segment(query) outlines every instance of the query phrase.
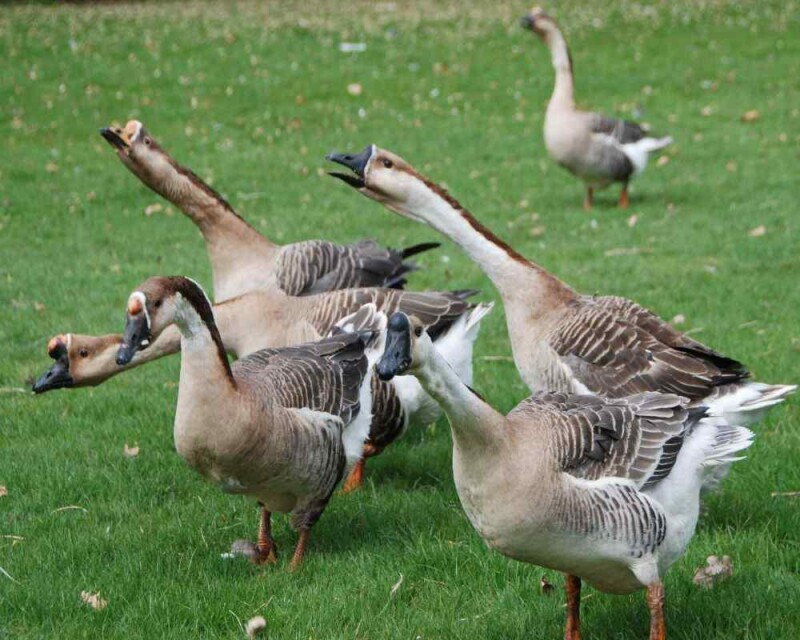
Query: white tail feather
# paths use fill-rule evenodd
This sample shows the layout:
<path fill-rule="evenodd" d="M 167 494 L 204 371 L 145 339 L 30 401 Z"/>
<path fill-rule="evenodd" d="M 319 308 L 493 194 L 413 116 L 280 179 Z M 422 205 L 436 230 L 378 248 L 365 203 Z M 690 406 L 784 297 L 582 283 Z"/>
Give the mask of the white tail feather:
<path fill-rule="evenodd" d="M 716 397 L 707 398 L 702 402 L 709 408 L 709 414 L 723 416 L 731 423 L 750 426 L 763 419 L 770 408 L 780 403 L 797 389 L 797 385 L 772 385 L 756 382 L 747 382 L 740 385 L 732 391 L 722 387 Z"/>
<path fill-rule="evenodd" d="M 664 148 L 674 142 L 671 136 L 660 138 L 656 138 L 646 137 L 634 142 L 621 145 L 621 149 L 628 157 L 634 166 L 634 175 L 638 175 L 643 172 L 646 167 L 648 161 L 648 157 L 651 152 Z"/>

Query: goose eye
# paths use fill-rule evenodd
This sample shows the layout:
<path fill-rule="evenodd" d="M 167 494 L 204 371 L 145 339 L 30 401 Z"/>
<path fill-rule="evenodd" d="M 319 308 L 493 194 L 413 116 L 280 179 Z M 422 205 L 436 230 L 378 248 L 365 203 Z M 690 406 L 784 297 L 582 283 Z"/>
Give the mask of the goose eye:
<path fill-rule="evenodd" d="M 144 143 L 148 146 L 152 145 L 151 144 L 151 140 L 149 137 L 145 137 L 144 139 Z"/>
<path fill-rule="evenodd" d="M 156 308 L 160 308 L 162 305 L 162 301 L 163 300 L 159 299 L 154 302 L 154 307 Z"/>
<path fill-rule="evenodd" d="M 414 333 L 416 337 L 420 337 L 422 334 L 423 329 L 421 326 L 417 326 L 414 330 Z"/>
<path fill-rule="evenodd" d="M 81 348 L 79 351 L 79 353 L 80 357 L 84 358 L 88 356 L 89 354 L 87 349 L 85 348 Z"/>
<path fill-rule="evenodd" d="M 382 162 L 383 166 L 387 168 L 391 168 L 393 166 L 393 162 L 390 159 L 386 158 L 387 159 L 383 159 Z"/>

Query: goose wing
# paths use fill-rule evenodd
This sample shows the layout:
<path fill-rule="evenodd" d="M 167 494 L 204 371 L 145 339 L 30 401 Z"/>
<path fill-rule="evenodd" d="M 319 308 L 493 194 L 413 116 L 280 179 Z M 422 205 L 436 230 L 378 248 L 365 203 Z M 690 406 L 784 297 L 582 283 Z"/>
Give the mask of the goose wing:
<path fill-rule="evenodd" d="M 748 377 L 749 373 L 741 363 L 726 357 L 683 335 L 652 313 L 628 300 L 612 297 L 580 297 L 574 304 L 568 317 L 549 337 L 549 343 L 574 379 L 594 394 L 616 397 L 653 390 L 678 394 L 694 400 L 706 397 L 715 387 L 736 382 Z"/>
<path fill-rule="evenodd" d="M 624 144 L 636 142 L 647 136 L 647 132 L 638 124 L 630 121 L 607 117 L 600 114 L 592 114 L 590 121 L 590 129 L 592 133 L 606 135 L 611 137 L 620 144 Z"/>
<path fill-rule="evenodd" d="M 638 488 L 648 488 L 667 476 L 675 463 L 686 433 L 705 413 L 704 409 L 686 409 L 687 400 L 675 395 L 649 392 L 623 398 L 607 399 L 591 396 L 556 393 L 537 394 L 522 403 L 509 415 L 528 416 L 534 413 L 539 420 L 545 419 L 550 425 L 548 443 L 549 453 L 563 472 L 582 479 L 623 478 L 632 480 Z"/>
<path fill-rule="evenodd" d="M 368 369 L 364 340 L 358 333 L 340 333 L 317 342 L 291 347 L 261 350 L 237 361 L 232 367 L 236 378 L 263 391 L 264 396 L 284 408 L 305 409 L 328 414 L 341 420 L 345 426 L 354 419 L 360 410 L 359 389 Z"/>
<path fill-rule="evenodd" d="M 382 247 L 372 240 L 363 240 L 355 244 L 342 245 L 320 240 L 313 240 L 288 245 L 282 248 L 276 266 L 278 284 L 289 295 L 305 295 L 356 287 L 379 287 L 402 288 L 406 282 L 404 275 L 416 269 L 414 263 L 406 260 L 412 256 L 435 247 L 439 243 L 429 243 L 417 245 L 401 250 Z"/>

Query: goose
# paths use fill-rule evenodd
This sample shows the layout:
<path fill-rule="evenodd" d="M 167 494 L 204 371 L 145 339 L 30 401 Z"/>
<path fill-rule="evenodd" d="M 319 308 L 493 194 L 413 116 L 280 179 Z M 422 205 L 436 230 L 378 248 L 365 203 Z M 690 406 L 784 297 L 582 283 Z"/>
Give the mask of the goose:
<path fill-rule="evenodd" d="M 479 265 L 498 290 L 503 301 L 514 360 L 520 374 L 531 391 L 557 391 L 615 398 L 653 390 L 685 396 L 694 404 L 707 405 L 713 414 L 725 414 L 732 424 L 752 425 L 796 389 L 796 385 L 773 385 L 752 381 L 746 366 L 682 334 L 651 311 L 623 297 L 582 295 L 534 262 L 528 260 L 484 226 L 443 188 L 426 178 L 396 154 L 371 145 L 358 154 L 331 154 L 327 158 L 349 168 L 353 173 L 330 173 L 395 213 L 429 225 L 455 242 Z"/>
<path fill-rule="evenodd" d="M 594 190 L 604 188 L 613 182 L 623 183 L 618 206 L 624 209 L 628 207 L 628 185 L 630 180 L 643 172 L 646 167 L 650 153 L 665 148 L 674 141 L 670 136 L 658 138 L 649 136 L 643 127 L 633 122 L 606 117 L 598 113 L 582 111 L 575 107 L 572 59 L 565 39 L 556 21 L 537 7 L 521 18 L 521 25 L 539 36 L 550 50 L 555 74 L 555 86 L 545 114 L 544 127 L 544 140 L 548 154 L 559 164 L 584 182 L 587 189 L 583 207 L 588 211 L 592 208 Z"/>
<path fill-rule="evenodd" d="M 580 640 L 580 595 L 582 580 L 603 592 L 622 595 L 645 588 L 651 616 L 649 640 L 665 640 L 663 574 L 683 553 L 693 535 L 698 516 L 700 491 L 704 476 L 719 465 L 730 465 L 752 441 L 753 433 L 744 427 L 731 426 L 724 418 L 710 415 L 706 407 L 688 408 L 686 398 L 650 391 L 616 399 L 547 391 L 529 396 L 504 417 L 463 382 L 436 350 L 420 323 L 399 312 L 389 318 L 385 349 L 375 369 L 384 381 L 399 373 L 412 373 L 443 407 L 451 426 L 453 445 L 453 473 L 458 496 L 470 522 L 489 547 L 510 558 L 566 573 L 567 607 L 566 640 Z"/>
<path fill-rule="evenodd" d="M 369 429 L 372 405 L 368 337 L 385 327 L 385 315 L 377 312 L 373 304 L 364 308 L 360 332 L 342 333 L 305 345 L 257 351 L 230 364 L 207 296 L 197 282 L 182 276 L 151 278 L 129 295 L 124 335 L 129 339 L 140 335 L 144 325 L 157 334 L 174 324 L 180 332 L 181 366 L 174 426 L 176 452 L 195 470 L 227 492 L 255 496 L 263 507 L 258 548 L 259 562 L 274 563 L 278 557 L 270 527 L 272 512 L 287 513 L 300 536 L 289 566 L 294 570 L 302 564 L 311 528 L 320 517 L 344 471 L 358 460 Z M 138 340 L 133 348 L 123 341 L 116 358 L 120 364 L 126 364 L 143 344 Z"/>
<path fill-rule="evenodd" d="M 493 304 L 470 304 L 465 299 L 478 292 L 471 290 L 421 293 L 389 289 L 366 288 L 342 290 L 296 298 L 279 292 L 255 291 L 212 306 L 217 326 L 227 351 L 241 357 L 265 348 L 284 347 L 318 340 L 329 334 L 348 316 L 367 304 L 374 304 L 379 311 L 389 314 L 399 310 L 414 314 L 421 318 L 435 339 L 436 345 L 469 385 L 472 381 L 472 352 L 482 318 L 491 311 Z M 48 342 L 48 354 L 55 362 L 33 385 L 34 393 L 44 393 L 50 390 L 98 385 L 121 372 L 180 350 L 180 331 L 172 324 L 157 334 L 144 324 L 137 344 L 128 344 L 132 357 L 121 365 L 115 360 L 125 338 L 119 334 L 98 336 L 64 333 L 55 336 Z M 343 487 L 346 493 L 363 485 L 366 459 L 380 454 L 411 427 L 424 426 L 436 421 L 441 410 L 412 377 L 400 376 L 390 384 L 382 384 L 373 376 L 373 418 L 363 456 L 357 461 Z M 155 278 L 151 288 L 156 292 L 162 287 L 159 278 Z M 142 349 L 141 340 L 148 343 Z"/>
<path fill-rule="evenodd" d="M 348 245 L 340 245 L 321 240 L 313 240 L 281 246 L 272 243 L 243 219 L 222 196 L 189 169 L 180 165 L 164 150 L 139 121 L 132 120 L 123 127 L 108 127 L 101 129 L 101 135 L 115 150 L 121 162 L 149 188 L 176 206 L 196 224 L 204 238 L 212 268 L 215 301 L 223 301 L 256 289 L 276 287 L 288 294 L 298 296 L 345 288 L 374 286 L 404 288 L 407 273 L 417 268 L 413 262 L 407 262 L 412 256 L 437 247 L 439 243 L 422 243 L 401 250 L 385 249 L 372 240 L 367 239 Z"/>

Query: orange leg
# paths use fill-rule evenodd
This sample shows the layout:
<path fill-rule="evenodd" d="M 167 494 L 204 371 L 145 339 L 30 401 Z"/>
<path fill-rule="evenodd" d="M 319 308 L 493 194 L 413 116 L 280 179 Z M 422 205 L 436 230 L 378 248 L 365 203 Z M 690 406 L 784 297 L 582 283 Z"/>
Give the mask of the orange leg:
<path fill-rule="evenodd" d="M 363 483 L 365 463 L 365 458 L 361 457 L 353 467 L 342 488 L 342 493 L 347 494 L 361 487 Z"/>
<path fill-rule="evenodd" d="M 583 205 L 584 211 L 591 211 L 593 204 L 593 189 L 591 186 L 587 186 L 587 190 Z"/>
<path fill-rule="evenodd" d="M 271 528 L 271 513 L 262 504 L 262 510 L 257 547 L 258 555 L 253 561 L 257 564 L 277 564 L 277 547 L 272 537 Z"/>
<path fill-rule="evenodd" d="M 666 640 L 666 628 L 664 614 L 664 603 L 665 597 L 664 586 L 660 581 L 647 586 L 647 601 L 651 616 L 649 640 Z"/>
<path fill-rule="evenodd" d="M 621 191 L 619 202 L 619 207 L 623 209 L 627 209 L 629 204 L 628 191 L 628 186 L 626 182 Z"/>
<path fill-rule="evenodd" d="M 567 621 L 565 634 L 564 636 L 565 640 L 581 640 L 580 625 L 580 604 L 581 582 L 579 577 L 567 574 L 565 584 L 567 596 Z"/>
<path fill-rule="evenodd" d="M 289 567 L 290 571 L 295 571 L 301 567 L 304 557 L 310 533 L 309 529 L 300 529 L 298 542 L 291 560 Z"/>

